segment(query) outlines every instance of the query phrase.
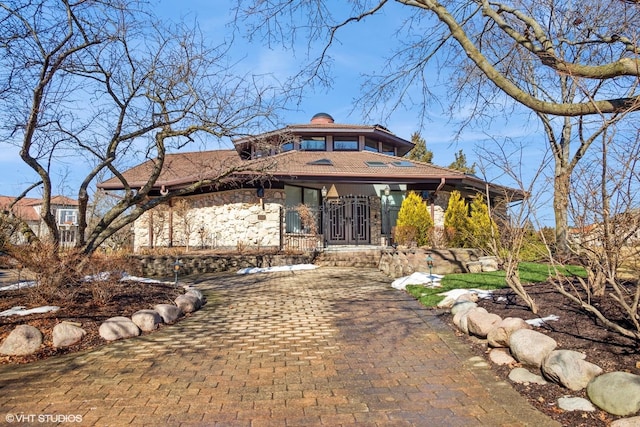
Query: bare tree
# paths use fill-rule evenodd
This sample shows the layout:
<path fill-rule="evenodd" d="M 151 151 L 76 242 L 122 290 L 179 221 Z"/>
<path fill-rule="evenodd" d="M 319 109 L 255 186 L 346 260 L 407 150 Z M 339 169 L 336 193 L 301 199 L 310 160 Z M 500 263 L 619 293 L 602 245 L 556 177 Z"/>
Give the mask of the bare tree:
<path fill-rule="evenodd" d="M 638 164 L 640 157 L 640 139 L 637 132 L 615 133 L 615 127 L 611 127 L 598 138 L 598 151 L 594 150 L 587 159 L 589 167 L 584 166 L 575 175 L 573 184 L 576 190 L 571 195 L 571 215 L 576 225 L 572 232 L 571 246 L 574 254 L 587 271 L 588 279 L 558 277 L 556 283 L 558 290 L 576 304 L 599 319 L 606 327 L 626 336 L 640 340 L 640 288 L 636 280 L 640 271 L 637 262 L 640 251 L 640 180 Z M 608 313 L 601 310 L 599 302 L 603 297 L 612 299 L 622 315 L 622 320 L 618 313 Z M 622 267 L 628 271 L 626 277 L 620 274 Z"/>
<path fill-rule="evenodd" d="M 130 224 L 145 212 L 177 196 L 188 194 L 203 186 L 215 186 L 231 181 L 236 173 L 250 171 L 260 174 L 264 164 L 197 165 L 194 183 L 152 197 L 156 180 L 167 169 L 165 161 L 168 153 L 196 145 L 201 137 L 215 139 L 248 134 L 263 121 L 273 119 L 279 97 L 258 77 L 235 74 L 226 55 L 229 47 L 223 44 L 211 47 L 194 25 L 160 23 L 151 13 L 147 3 L 134 0 L 89 0 L 78 2 L 47 0 L 22 1 L 13 0 L 0 3 L 0 40 L 3 50 L 0 60 L 0 110 L 4 117 L 2 130 L 6 141 L 19 147 L 21 159 L 34 170 L 41 180 L 43 201 L 42 217 L 55 248 L 60 238 L 55 218 L 50 209 L 53 183 L 52 170 L 61 158 L 70 156 L 89 169 L 76 190 L 80 205 L 78 250 L 88 256 L 119 230 Z M 120 199 L 89 226 L 88 212 L 90 187 L 105 170 L 117 178 L 125 189 Z M 127 167 L 146 160 L 145 174 L 134 183 L 126 180 L 121 172 Z"/>
<path fill-rule="evenodd" d="M 525 303 L 534 314 L 538 312 L 537 302 L 530 296 L 520 278 L 519 267 L 522 260 L 522 252 L 533 226 L 544 192 L 538 191 L 543 177 L 544 160 L 537 165 L 533 165 L 524 161 L 525 147 L 516 145 L 511 141 L 507 140 L 503 141 L 493 140 L 490 146 L 478 150 L 479 168 L 481 173 L 486 176 L 496 170 L 512 183 L 524 197 L 522 201 L 514 201 L 513 192 L 506 192 L 500 200 L 500 206 L 489 206 L 490 216 L 499 227 L 491 227 L 491 236 L 488 242 L 487 248 L 490 254 L 497 257 L 499 263 L 504 269 L 506 283 Z M 532 178 L 525 177 L 525 169 L 529 175 L 533 171 Z M 547 253 L 541 253 L 540 258 L 544 257 Z"/>
<path fill-rule="evenodd" d="M 304 34 L 312 41 L 321 43 L 319 51 L 297 77 L 301 83 L 292 87 L 304 87 L 308 81 L 331 84 L 331 46 L 339 41 L 340 32 L 344 27 L 358 23 L 399 3 L 411 9 L 397 29 L 397 48 L 390 54 L 388 63 L 379 73 L 367 76 L 364 90 L 356 108 L 369 113 L 385 105 L 387 115 L 406 104 L 421 105 L 423 118 L 436 98 L 431 91 L 438 75 L 445 76 L 445 83 L 453 90 L 452 105 L 470 107 L 475 119 L 485 124 L 501 114 L 511 115 L 516 105 L 521 105 L 541 119 L 554 156 L 556 181 L 554 207 L 556 214 L 557 242 L 563 252 L 568 250 L 566 242 L 569 183 L 572 171 L 593 138 L 583 137 L 575 148 L 571 146 L 575 133 L 571 129 L 592 130 L 596 139 L 600 128 L 611 121 L 610 116 L 598 123 L 587 123 L 584 117 L 595 116 L 598 121 L 605 115 L 621 117 L 640 108 L 640 94 L 637 87 L 640 71 L 639 48 L 640 8 L 637 2 L 618 0 L 592 0 L 577 3 L 554 0 L 522 0 L 490 2 L 486 0 L 395 0 L 352 1 L 342 7 L 330 7 L 329 2 L 321 0 L 295 1 L 291 0 L 257 1 L 237 0 L 238 18 L 248 24 L 251 34 L 267 35 L 269 42 L 294 41 Z"/>

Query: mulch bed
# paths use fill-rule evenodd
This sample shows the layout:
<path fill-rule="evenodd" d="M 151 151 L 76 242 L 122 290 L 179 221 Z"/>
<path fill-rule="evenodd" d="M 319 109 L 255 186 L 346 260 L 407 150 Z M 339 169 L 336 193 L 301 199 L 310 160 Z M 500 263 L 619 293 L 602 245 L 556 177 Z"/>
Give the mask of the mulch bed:
<path fill-rule="evenodd" d="M 114 316 L 130 316 L 139 310 L 152 308 L 157 303 L 172 303 L 184 290 L 171 283 L 151 283 L 110 281 L 89 283 L 78 285 L 52 300 L 42 301 L 42 297 L 32 288 L 27 288 L 0 292 L 0 312 L 16 306 L 25 306 L 31 308 L 46 305 L 53 305 L 61 307 L 58 311 L 24 316 L 15 315 L 6 317 L 0 317 L 0 343 L 18 324 L 28 324 L 39 329 L 44 334 L 44 345 L 39 352 L 26 356 L 8 356 L 0 355 L 0 364 L 14 364 L 27 363 L 54 356 L 95 348 L 108 343 L 99 334 L 98 330 L 103 321 Z M 77 322 L 88 333 L 78 344 L 64 348 L 53 348 L 52 331 L 54 326 L 62 321 Z M 0 285 L 12 282 L 8 279 L 0 281 Z M 31 302 L 40 300 L 39 304 Z"/>
<path fill-rule="evenodd" d="M 526 287 L 527 291 L 535 300 L 539 308 L 539 313 L 535 316 L 517 296 L 509 289 L 494 291 L 491 298 L 478 301 L 479 306 L 484 307 L 487 311 L 498 315 L 502 318 L 515 317 L 526 319 L 542 318 L 552 315 L 559 316 L 558 320 L 545 322 L 542 326 L 534 328 L 558 341 L 558 349 L 575 350 L 586 354 L 586 360 L 599 366 L 606 372 L 623 371 L 640 375 L 640 342 L 636 342 L 617 333 L 605 329 L 595 317 L 579 310 L 557 291 L 551 283 L 540 283 Z M 580 426 L 589 427 L 606 426 L 618 418 L 600 410 L 591 413 L 579 412 L 567 412 L 558 408 L 556 404 L 558 398 L 565 396 L 582 397 L 586 398 L 586 390 L 575 392 L 555 384 L 541 385 L 530 384 L 528 385 L 512 383 L 513 387 L 535 407 L 564 425 L 573 427 Z M 607 317 L 623 322 L 619 308 L 609 299 L 602 299 L 594 302 Z M 455 332 L 478 353 L 488 358 L 486 343 L 463 334 Z M 510 369 L 492 364 L 492 368 L 503 378 L 507 379 Z M 451 316 L 447 315 L 446 321 L 455 329 Z"/>

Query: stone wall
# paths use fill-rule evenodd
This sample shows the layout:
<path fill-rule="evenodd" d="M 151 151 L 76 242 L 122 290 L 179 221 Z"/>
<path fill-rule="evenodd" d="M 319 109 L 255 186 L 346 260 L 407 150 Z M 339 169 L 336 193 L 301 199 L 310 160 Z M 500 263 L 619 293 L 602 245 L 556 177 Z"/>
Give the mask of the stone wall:
<path fill-rule="evenodd" d="M 134 225 L 134 250 L 151 247 L 208 247 L 241 249 L 250 247 L 255 248 L 280 248 L 280 212 L 285 200 L 284 190 L 265 190 L 265 196 L 262 200 L 257 197 L 255 189 L 236 189 L 233 190 L 188 197 L 157 208 L 144 214 Z"/>
<path fill-rule="evenodd" d="M 294 255 L 282 254 L 272 254 L 202 255 L 190 255 L 186 254 L 178 257 L 155 255 L 132 255 L 131 259 L 138 262 L 141 268 L 141 274 L 146 277 L 157 277 L 170 278 L 174 277 L 174 265 L 177 259 L 180 263 L 179 276 L 239 270 L 245 268 L 258 267 L 262 268 L 266 267 L 313 263 L 315 254 L 298 254 Z"/>
<path fill-rule="evenodd" d="M 434 259 L 431 273 L 444 275 L 454 273 L 464 273 L 468 272 L 468 263 L 477 262 L 483 254 L 480 250 L 474 249 L 425 249 L 415 248 L 399 249 L 383 249 L 379 265 L 379 269 L 392 278 L 404 277 L 410 275 L 415 272 L 429 272 L 429 270 L 426 259 L 429 254 Z"/>

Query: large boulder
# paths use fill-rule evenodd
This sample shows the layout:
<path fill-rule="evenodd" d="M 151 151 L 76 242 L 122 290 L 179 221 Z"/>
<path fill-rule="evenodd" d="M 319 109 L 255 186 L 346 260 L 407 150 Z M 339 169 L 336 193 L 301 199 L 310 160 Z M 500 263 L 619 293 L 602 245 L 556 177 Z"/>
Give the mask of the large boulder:
<path fill-rule="evenodd" d="M 488 313 L 488 311 L 482 307 L 476 307 L 463 311 L 459 311 L 454 315 L 452 320 L 455 326 L 461 331 L 466 334 L 469 334 L 468 323 L 468 317 L 471 312 L 475 311 L 479 311 L 483 313 Z"/>
<path fill-rule="evenodd" d="M 479 297 L 478 298 L 478 293 L 472 290 L 464 290 L 461 289 L 448 292 L 444 299 L 437 304 L 437 308 L 451 309 L 456 302 L 477 302 Z"/>
<path fill-rule="evenodd" d="M 78 324 L 64 321 L 54 326 L 52 333 L 53 345 L 56 348 L 67 347 L 75 344 L 82 340 L 82 338 L 88 333 Z"/>
<path fill-rule="evenodd" d="M 101 324 L 99 328 L 99 333 L 101 337 L 108 341 L 113 341 L 121 339 L 124 339 L 140 335 L 140 330 L 136 324 L 129 318 L 121 316 L 110 318 Z"/>
<path fill-rule="evenodd" d="M 179 307 L 175 305 L 171 304 L 158 304 L 153 307 L 153 310 L 159 314 L 165 324 L 171 324 L 177 321 L 179 317 L 183 314 Z"/>
<path fill-rule="evenodd" d="M 582 390 L 594 378 L 603 372 L 602 368 L 585 360 L 586 354 L 571 350 L 553 350 L 544 361 L 541 367 L 542 372 L 546 378 L 567 388 L 574 391 Z"/>
<path fill-rule="evenodd" d="M 475 309 L 469 311 L 467 318 L 467 326 L 470 334 L 474 335 L 481 338 L 486 338 L 490 330 L 494 328 L 497 324 L 501 322 L 502 318 L 498 315 L 481 310 Z"/>
<path fill-rule="evenodd" d="M 17 325 L 0 346 L 0 354 L 9 355 L 16 355 L 16 356 L 33 354 L 39 350 L 43 342 L 43 334 L 36 328 L 29 325 Z"/>
<path fill-rule="evenodd" d="M 190 288 L 184 293 L 188 295 L 193 295 L 197 297 L 199 299 L 201 307 L 205 304 L 206 300 L 203 294 L 200 290 L 194 288 Z"/>
<path fill-rule="evenodd" d="M 451 308 L 450 312 L 454 316 L 459 313 L 468 311 L 469 310 L 478 307 L 477 303 L 470 301 L 456 301 Z"/>
<path fill-rule="evenodd" d="M 175 303 L 180 309 L 184 313 L 191 313 L 197 311 L 201 307 L 201 303 L 199 299 L 195 295 L 191 294 L 184 294 L 179 296 L 175 299 Z"/>
<path fill-rule="evenodd" d="M 146 309 L 144 310 L 140 310 L 136 312 L 132 315 L 131 320 L 143 331 L 152 331 L 158 328 L 158 325 L 163 322 L 162 318 L 159 313 L 153 310 Z"/>
<path fill-rule="evenodd" d="M 618 372 L 620 371 L 603 374 L 593 379 L 587 386 L 587 394 L 591 402 L 603 410 L 614 415 L 625 416 L 634 415 L 640 411 L 640 376 L 625 372 Z"/>
<path fill-rule="evenodd" d="M 528 329 L 520 329 L 513 332 L 509 339 L 509 347 L 514 358 L 522 364 L 540 368 L 544 360 L 557 346 L 557 342 L 553 339 L 542 333 Z"/>
<path fill-rule="evenodd" d="M 520 318 L 507 317 L 503 319 L 490 330 L 487 335 L 488 344 L 492 347 L 509 347 L 509 338 L 514 331 L 521 329 L 531 329 L 531 326 L 527 322 Z"/>
<path fill-rule="evenodd" d="M 621 418 L 620 419 L 613 421 L 610 425 L 610 427 L 635 427 L 640 426 L 640 416 L 635 416 L 637 417 Z"/>

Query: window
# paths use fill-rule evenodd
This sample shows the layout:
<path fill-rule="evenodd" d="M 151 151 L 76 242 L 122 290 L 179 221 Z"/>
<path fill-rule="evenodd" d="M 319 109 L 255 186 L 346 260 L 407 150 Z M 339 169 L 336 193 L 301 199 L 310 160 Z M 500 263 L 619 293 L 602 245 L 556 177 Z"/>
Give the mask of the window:
<path fill-rule="evenodd" d="M 312 151 L 326 151 L 326 140 L 324 136 L 318 137 L 303 137 L 300 144 L 301 146 L 301 150 Z"/>
<path fill-rule="evenodd" d="M 334 137 L 333 147 L 334 151 L 357 151 L 359 147 L 358 140 L 358 136 L 352 137 Z"/>
<path fill-rule="evenodd" d="M 391 145 L 382 143 L 382 153 L 386 155 L 395 155 L 395 148 Z"/>
<path fill-rule="evenodd" d="M 293 142 L 289 142 L 281 145 L 281 149 L 280 147 L 281 152 L 285 152 L 290 151 L 294 149 L 294 144 Z"/>
<path fill-rule="evenodd" d="M 286 204 L 286 212 L 285 216 L 286 228 L 286 233 L 305 233 L 309 232 L 313 229 L 320 230 L 320 201 L 321 199 L 320 190 L 313 188 L 308 188 L 285 185 Z M 305 205 L 308 209 L 306 211 L 315 217 L 315 225 L 307 224 L 308 220 L 301 216 L 299 209 L 299 205 Z"/>
<path fill-rule="evenodd" d="M 73 209 L 57 209 L 58 223 L 60 225 L 77 225 L 77 210 Z"/>
<path fill-rule="evenodd" d="M 368 138 L 366 139 L 365 140 L 365 150 L 368 151 L 379 152 L 378 143 L 379 142 Z"/>

